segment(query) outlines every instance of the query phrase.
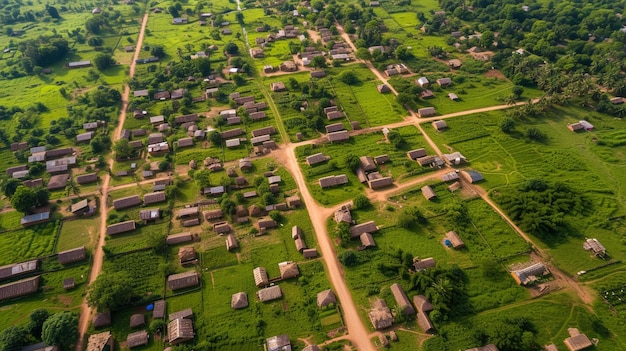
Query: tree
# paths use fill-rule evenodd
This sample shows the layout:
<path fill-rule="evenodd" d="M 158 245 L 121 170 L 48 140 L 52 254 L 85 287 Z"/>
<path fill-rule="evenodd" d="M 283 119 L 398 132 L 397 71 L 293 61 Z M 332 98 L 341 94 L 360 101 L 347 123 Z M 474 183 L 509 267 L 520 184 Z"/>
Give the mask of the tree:
<path fill-rule="evenodd" d="M 101 71 L 114 66 L 116 65 L 116 62 L 110 54 L 100 53 L 94 58 L 93 62 L 96 67 L 97 68 Z"/>
<path fill-rule="evenodd" d="M 371 202 L 370 201 L 365 195 L 361 194 L 357 194 L 354 198 L 353 200 L 353 204 L 356 210 L 357 209 L 365 209 L 370 207 L 371 206 Z"/>
<path fill-rule="evenodd" d="M 206 169 L 196 171 L 193 176 L 200 189 L 203 189 L 211 186 L 210 177 L 210 171 Z"/>
<path fill-rule="evenodd" d="M 208 136 L 208 140 L 211 141 L 212 146 L 218 146 L 220 145 L 222 140 L 221 135 L 218 131 L 212 131 Z"/>
<path fill-rule="evenodd" d="M 242 26 L 245 24 L 244 19 L 244 14 L 240 11 L 236 13 L 235 18 L 238 23 Z"/>
<path fill-rule="evenodd" d="M 36 193 L 31 189 L 20 184 L 15 191 L 15 192 L 11 198 L 11 204 L 14 209 L 20 212 L 25 213 L 30 213 L 32 207 L 36 206 L 38 202 Z"/>
<path fill-rule="evenodd" d="M 311 61 L 311 66 L 317 68 L 323 68 L 327 67 L 326 61 L 324 57 L 322 56 L 315 56 Z"/>
<path fill-rule="evenodd" d="M 547 136 L 542 132 L 538 129 L 534 127 L 532 127 L 527 130 L 526 135 L 528 138 L 539 142 L 543 142 L 547 140 Z"/>
<path fill-rule="evenodd" d="M 337 226 L 335 230 L 335 233 L 337 237 L 341 239 L 343 243 L 346 243 L 350 241 L 350 226 L 348 223 L 344 222 L 340 222 Z"/>
<path fill-rule="evenodd" d="M 20 326 L 11 326 L 3 330 L 0 334 L 0 351 L 12 351 L 21 349 L 21 347 L 27 344 L 28 340 L 28 332 L 24 327 Z"/>
<path fill-rule="evenodd" d="M 224 47 L 224 51 L 229 55 L 234 56 L 232 55 L 237 55 L 239 54 L 239 50 L 238 46 L 234 43 L 232 42 L 228 42 Z"/>
<path fill-rule="evenodd" d="M 501 123 L 500 126 L 501 130 L 505 133 L 510 133 L 514 129 L 516 125 L 515 121 L 511 118 L 504 118 Z"/>
<path fill-rule="evenodd" d="M 345 157 L 345 163 L 348 168 L 354 172 L 360 167 L 360 161 L 359 157 L 353 154 L 347 154 Z"/>
<path fill-rule="evenodd" d="M 126 272 L 123 271 L 117 272 L 99 275 L 95 281 L 87 288 L 87 301 L 89 306 L 96 307 L 98 311 L 114 310 L 130 303 L 135 296 L 128 288 L 133 282 L 129 275 Z"/>
<path fill-rule="evenodd" d="M 356 254 L 351 250 L 350 251 L 346 251 L 340 254 L 339 254 L 338 258 L 341 263 L 346 267 L 350 267 L 354 266 L 358 264 L 358 258 Z"/>
<path fill-rule="evenodd" d="M 419 209 L 416 207 L 405 207 L 402 211 L 398 216 L 397 221 L 397 225 L 403 228 L 408 229 L 412 228 L 417 224 L 422 224 L 426 222 L 426 219 Z"/>
<path fill-rule="evenodd" d="M 339 80 L 348 85 L 355 85 L 359 83 L 360 83 L 360 81 L 358 77 L 354 72 L 350 71 L 345 71 L 338 76 Z"/>
<path fill-rule="evenodd" d="M 179 10 L 174 6 L 169 6 L 168 8 L 168 12 L 173 16 L 171 17 L 178 18 L 180 15 Z"/>
<path fill-rule="evenodd" d="M 152 45 L 150 49 L 150 54 L 153 56 L 160 58 L 162 58 L 166 56 L 166 54 L 163 46 L 159 45 Z"/>
<path fill-rule="evenodd" d="M 39 207 L 47 205 L 49 201 L 50 195 L 49 191 L 45 188 L 43 187 L 39 187 L 34 190 L 34 191 L 37 201 L 37 205 L 35 206 Z"/>
<path fill-rule="evenodd" d="M 73 313 L 67 311 L 63 312 L 57 313 L 50 317 L 44 322 L 42 330 L 42 340 L 48 345 L 58 345 L 62 349 L 68 349 L 70 345 L 76 341 L 79 335 L 78 330 L 78 317 Z"/>
<path fill-rule="evenodd" d="M 131 157 L 134 153 L 134 149 L 130 144 L 128 140 L 129 139 L 120 139 L 114 143 L 113 150 L 115 151 L 117 158 L 127 158 Z"/>
<path fill-rule="evenodd" d="M 247 79 L 243 75 L 239 74 L 234 74 L 232 77 L 235 83 L 235 85 L 240 86 L 242 86 L 246 84 L 247 83 Z"/>
<path fill-rule="evenodd" d="M 49 15 L 53 18 L 57 19 L 61 18 L 56 7 L 48 5 L 46 5 L 46 9 Z"/>
<path fill-rule="evenodd" d="M 2 184 L 2 188 L 5 196 L 9 197 L 13 196 L 13 195 L 18 187 L 19 186 L 23 184 L 18 179 L 12 178 L 10 178 L 5 180 Z"/>

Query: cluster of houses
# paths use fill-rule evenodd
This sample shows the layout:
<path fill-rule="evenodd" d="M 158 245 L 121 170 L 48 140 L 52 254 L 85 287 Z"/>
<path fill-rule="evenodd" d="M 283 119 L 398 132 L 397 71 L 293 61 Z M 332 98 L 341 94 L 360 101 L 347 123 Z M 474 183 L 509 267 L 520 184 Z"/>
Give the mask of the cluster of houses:
<path fill-rule="evenodd" d="M 134 207 L 152 205 L 167 201 L 166 193 L 163 191 L 156 191 L 143 195 L 143 201 L 138 194 L 113 200 L 113 208 L 116 210 L 122 210 Z M 132 231 L 136 229 L 136 222 L 133 220 L 129 220 L 109 225 L 106 230 L 106 235 L 116 235 Z M 157 207 L 153 208 L 147 208 L 139 211 L 139 217 L 143 224 L 153 223 L 161 219 L 162 213 L 161 209 Z"/>
<path fill-rule="evenodd" d="M 0 282 L 8 280 L 14 280 L 26 276 L 26 278 L 0 285 L 0 301 L 2 301 L 23 296 L 37 292 L 39 288 L 40 277 L 37 273 L 40 267 L 40 259 L 34 259 L 28 261 L 11 264 L 0 267 Z M 66 266 L 87 259 L 87 251 L 85 247 L 80 247 L 56 253 L 59 264 Z M 75 288 L 75 282 L 73 277 L 69 277 L 63 280 L 63 288 L 69 290 Z"/>
<path fill-rule="evenodd" d="M 372 191 L 393 185 L 393 178 L 390 176 L 384 176 L 379 172 L 377 167 L 390 162 L 389 156 L 385 154 L 373 157 L 369 156 L 360 156 L 360 165 L 356 170 L 356 174 L 360 182 L 368 185 Z"/>
<path fill-rule="evenodd" d="M 290 261 L 285 261 L 278 264 L 280 276 L 275 278 L 269 278 L 266 270 L 262 267 L 256 267 L 253 271 L 255 286 L 261 289 L 257 291 L 256 295 L 259 301 L 266 302 L 274 300 L 282 297 L 282 291 L 279 285 L 276 284 L 277 282 L 297 277 L 300 274 L 297 263 Z"/>
<path fill-rule="evenodd" d="M 163 340 L 170 345 L 175 345 L 192 340 L 195 336 L 193 325 L 193 312 L 191 308 L 168 314 L 167 328 L 167 332 Z M 141 329 L 141 330 L 130 332 L 126 338 L 126 346 L 130 349 L 147 345 L 149 341 L 150 334 L 146 328 L 147 325 L 146 314 L 142 313 L 137 313 L 130 316 L 129 321 L 129 327 L 134 330 Z M 113 349 L 114 341 L 110 331 L 107 331 L 90 335 L 87 346 L 87 351 L 105 351 Z M 109 311 L 96 314 L 92 319 L 92 323 L 95 329 L 99 329 L 107 327 L 111 325 L 111 313 Z M 164 319 L 166 315 L 166 300 L 158 300 L 151 304 L 152 310 L 151 317 L 153 320 L 158 319 Z"/>

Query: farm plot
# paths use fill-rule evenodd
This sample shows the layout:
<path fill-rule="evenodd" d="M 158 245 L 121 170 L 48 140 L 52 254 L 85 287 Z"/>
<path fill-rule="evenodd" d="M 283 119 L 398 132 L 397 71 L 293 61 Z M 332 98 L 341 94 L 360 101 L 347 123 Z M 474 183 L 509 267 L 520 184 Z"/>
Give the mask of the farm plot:
<path fill-rule="evenodd" d="M 33 310 L 40 308 L 57 311 L 66 310 L 74 311 L 79 307 L 82 301 L 82 295 L 88 282 L 89 269 L 89 265 L 85 264 L 60 270 L 41 274 L 40 288 L 38 292 L 34 294 L 25 296 L 17 299 L 0 302 L 0 309 L 2 312 L 2 318 L 0 318 L 0 329 L 4 330 L 9 327 L 27 321 L 30 314 Z M 74 278 L 76 285 L 76 289 L 68 290 L 63 289 L 63 280 L 69 278 Z"/>
<path fill-rule="evenodd" d="M 162 269 L 163 257 L 148 249 L 109 257 L 104 262 L 104 270 L 107 272 L 126 272 L 132 280 L 132 284 L 129 288 L 144 300 L 156 299 L 163 294 L 165 277 Z"/>
<path fill-rule="evenodd" d="M 82 246 L 92 247 L 94 238 L 98 235 L 100 216 L 90 218 L 71 220 L 67 220 L 63 222 L 55 248 L 57 252 L 63 251 Z"/>
<path fill-rule="evenodd" d="M 346 112 L 347 116 L 350 121 L 358 121 L 361 127 L 371 127 L 401 121 L 406 112 L 395 100 L 393 94 L 379 94 L 376 87 L 380 83 L 371 72 L 368 68 L 360 65 L 350 65 L 350 68 L 336 69 L 332 71 L 334 75 L 340 74 L 343 70 L 348 69 L 357 75 L 360 81 L 357 85 L 351 86 L 337 80 L 332 80 L 332 88 L 338 100 L 337 105 Z"/>
<path fill-rule="evenodd" d="M 164 236 L 167 235 L 169 223 L 165 220 L 157 224 L 150 224 L 143 226 L 138 224 L 137 229 L 129 233 L 118 234 L 112 237 L 107 237 L 106 245 L 104 247 L 105 252 L 112 254 L 118 254 L 135 250 L 147 248 L 148 246 L 148 241 L 152 237 Z"/>
<path fill-rule="evenodd" d="M 27 228 L 14 230 L 0 234 L 0 247 L 4 248 L 3 253 L 0 258 L 0 265 L 22 262 L 31 259 L 42 257 L 53 253 L 55 242 L 58 234 L 59 226 L 59 222 L 50 222 Z"/>

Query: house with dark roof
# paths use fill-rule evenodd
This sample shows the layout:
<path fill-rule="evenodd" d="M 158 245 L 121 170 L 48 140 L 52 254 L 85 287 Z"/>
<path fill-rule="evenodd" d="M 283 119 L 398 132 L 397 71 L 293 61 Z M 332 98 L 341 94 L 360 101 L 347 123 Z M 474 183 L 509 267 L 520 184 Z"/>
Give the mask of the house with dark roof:
<path fill-rule="evenodd" d="M 427 185 L 421 188 L 421 191 L 424 197 L 429 201 L 434 199 L 437 198 L 437 194 L 435 192 L 432 188 L 432 187 Z"/>
<path fill-rule="evenodd" d="M 412 160 L 415 160 L 419 158 L 424 157 L 427 155 L 426 150 L 423 148 L 419 148 L 421 149 L 410 150 L 412 151 L 407 152 L 407 157 Z"/>
<path fill-rule="evenodd" d="M 402 313 L 406 315 L 410 315 L 416 313 L 415 308 L 414 308 L 402 287 L 402 286 L 397 283 L 395 283 L 390 286 L 390 290 L 393 295 L 397 305 Z"/>
<path fill-rule="evenodd" d="M 156 221 L 161 218 L 161 210 L 158 208 L 155 208 L 151 209 L 145 209 L 140 211 L 139 214 L 140 220 L 144 223 L 142 224 L 147 224 L 148 222 L 152 222 Z"/>
<path fill-rule="evenodd" d="M 148 193 L 144 195 L 143 201 L 145 205 L 149 205 L 151 204 L 158 203 L 166 201 L 166 193 L 163 191 L 158 191 L 156 192 Z"/>
<path fill-rule="evenodd" d="M 132 348 L 140 346 L 143 346 L 148 344 L 149 336 L 146 330 L 141 331 L 128 334 L 126 341 L 126 345 L 128 348 Z"/>
<path fill-rule="evenodd" d="M 129 327 L 131 328 L 135 328 L 146 325 L 145 324 L 145 315 L 141 313 L 137 313 L 139 314 L 135 314 L 131 315 L 129 323 Z"/>
<path fill-rule="evenodd" d="M 359 238 L 361 242 L 361 247 L 360 245 L 359 250 L 374 247 L 376 247 L 376 244 L 371 234 L 366 232 L 360 235 Z"/>
<path fill-rule="evenodd" d="M 461 171 L 461 175 L 464 179 L 470 183 L 475 183 L 484 180 L 484 179 L 481 173 L 475 170 L 463 170 L 465 171 Z"/>
<path fill-rule="evenodd" d="M 131 220 L 127 221 L 107 226 L 106 234 L 109 235 L 113 235 L 127 232 L 132 231 L 134 231 L 136 227 L 136 224 L 134 220 Z"/>
<path fill-rule="evenodd" d="M 311 166 L 324 162 L 329 161 L 330 157 L 325 155 L 322 153 L 317 153 L 306 157 L 306 163 Z"/>
<path fill-rule="evenodd" d="M 192 270 L 193 271 L 189 271 L 181 273 L 169 275 L 167 280 L 168 282 L 168 287 L 172 290 L 177 290 L 181 289 L 195 286 L 199 285 L 199 276 L 196 271 Z"/>
<path fill-rule="evenodd" d="M 418 259 L 414 258 L 413 266 L 416 272 L 417 271 L 423 271 L 430 268 L 434 268 L 436 265 L 436 261 L 431 256 L 430 258 Z"/>
<path fill-rule="evenodd" d="M 446 120 L 440 120 L 432 122 L 432 125 L 436 131 L 441 131 L 448 128 L 447 123 L 444 121 Z"/>
<path fill-rule="evenodd" d="M 192 319 L 193 317 L 193 312 L 192 308 L 186 308 L 188 309 L 181 310 L 176 312 L 170 313 L 168 317 L 169 321 L 172 321 L 178 319 Z"/>
<path fill-rule="evenodd" d="M 77 183 L 83 185 L 83 184 L 87 184 L 97 182 L 98 178 L 97 173 L 87 173 L 89 174 L 77 175 L 75 179 Z"/>
<path fill-rule="evenodd" d="M 226 247 L 228 251 L 231 251 L 233 249 L 238 248 L 238 243 L 234 234 L 230 233 L 232 234 L 227 235 L 226 238 Z"/>
<path fill-rule="evenodd" d="M 195 218 L 199 216 L 199 207 L 195 206 L 193 207 L 184 208 L 178 211 L 176 215 L 176 219 L 180 219 Z"/>
<path fill-rule="evenodd" d="M 324 188 L 332 187 L 346 184 L 348 183 L 348 179 L 346 175 L 344 174 L 340 174 L 342 175 L 333 175 L 321 178 L 318 181 L 321 187 Z"/>
<path fill-rule="evenodd" d="M 114 200 L 113 202 L 113 206 L 115 210 L 119 210 L 128 208 L 138 206 L 142 204 L 142 202 L 138 195 L 134 195 L 130 196 Z"/>
<path fill-rule="evenodd" d="M 111 315 L 110 311 L 106 311 L 99 313 L 95 314 L 92 320 L 92 323 L 95 329 L 100 328 L 108 326 L 111 324 Z"/>
<path fill-rule="evenodd" d="M 161 319 L 165 317 L 166 304 L 166 300 L 159 300 L 154 302 L 154 307 L 152 313 L 152 317 L 154 318 Z"/>
<path fill-rule="evenodd" d="M 330 289 L 317 293 L 317 305 L 320 309 L 321 308 L 337 303 L 337 300 L 334 292 Z"/>
<path fill-rule="evenodd" d="M 70 206 L 70 212 L 71 212 L 75 215 L 83 215 L 90 214 L 90 213 L 92 209 L 89 205 L 89 201 L 88 199 L 84 199 L 75 203 Z M 95 213 L 95 209 L 94 207 L 94 211 Z"/>
<path fill-rule="evenodd" d="M 288 279 L 296 277 L 300 274 L 299 271 L 298 267 L 296 263 L 291 261 L 285 261 L 287 262 L 282 262 L 278 264 L 279 269 L 281 277 L 281 279 Z"/>
<path fill-rule="evenodd" d="M 59 263 L 63 264 L 63 265 L 83 260 L 87 257 L 86 249 L 83 245 L 82 247 L 64 251 L 58 253 L 58 259 Z"/>
<path fill-rule="evenodd" d="M 351 239 L 358 238 L 361 234 L 366 233 L 373 233 L 377 231 L 378 231 L 378 227 L 376 225 L 374 221 L 370 221 L 363 223 L 350 227 L 350 235 Z"/>
<path fill-rule="evenodd" d="M 436 112 L 434 107 L 424 107 L 426 108 L 422 108 L 418 109 L 418 113 L 419 117 L 426 117 L 433 116 L 437 113 Z"/>
<path fill-rule="evenodd" d="M 12 278 L 25 274 L 35 272 L 38 268 L 38 264 L 39 260 L 35 259 L 36 260 L 32 260 L 24 262 L 7 265 L 0 267 L 0 280 Z"/>
<path fill-rule="evenodd" d="M 13 298 L 18 297 L 37 292 L 38 290 L 40 278 L 38 275 L 34 277 L 28 278 L 2 285 L 0 285 L 0 301 L 2 301 Z"/>
<path fill-rule="evenodd" d="M 54 190 L 65 188 L 69 179 L 70 175 L 68 174 L 59 174 L 57 175 L 53 175 L 49 180 L 47 185 L 47 189 L 51 191 Z M 65 167 L 67 171 L 67 166 L 62 166 L 60 167 Z"/>

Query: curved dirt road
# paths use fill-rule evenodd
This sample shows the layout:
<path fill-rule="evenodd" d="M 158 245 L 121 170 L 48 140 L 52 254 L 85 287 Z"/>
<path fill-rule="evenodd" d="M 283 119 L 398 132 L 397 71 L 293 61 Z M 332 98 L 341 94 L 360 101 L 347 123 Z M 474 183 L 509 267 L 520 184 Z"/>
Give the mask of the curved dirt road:
<path fill-rule="evenodd" d="M 89 285 L 95 280 L 101 271 L 104 257 L 103 247 L 105 243 L 106 231 L 107 209 L 107 202 L 110 179 L 110 175 L 108 172 L 104 177 L 103 183 L 100 189 L 101 193 L 99 201 L 101 221 L 98 240 L 93 255 L 93 261 L 89 277 Z M 85 340 L 85 335 L 88 327 L 91 314 L 91 310 L 87 303 L 86 297 L 84 297 L 80 308 L 79 331 L 79 339 L 76 345 L 76 351 L 82 351 Z M 126 117 L 126 110 L 128 106 L 128 101 L 130 93 L 130 87 L 126 84 L 122 96 L 122 101 L 118 123 L 113 134 L 113 141 L 118 140 L 121 134 Z M 129 78 L 134 76 L 136 61 L 141 50 L 145 31 L 148 19 L 147 12 L 143 17 L 134 55 L 130 65 Z M 109 167 L 112 171 L 114 160 L 112 156 L 109 160 Z"/>

